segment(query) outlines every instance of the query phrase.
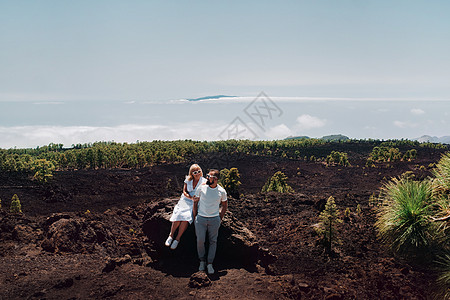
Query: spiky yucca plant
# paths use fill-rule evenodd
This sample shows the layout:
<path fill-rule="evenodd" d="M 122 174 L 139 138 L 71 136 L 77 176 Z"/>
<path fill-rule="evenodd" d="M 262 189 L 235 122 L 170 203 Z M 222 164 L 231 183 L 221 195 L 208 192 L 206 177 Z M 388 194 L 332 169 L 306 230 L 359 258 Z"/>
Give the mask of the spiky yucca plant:
<path fill-rule="evenodd" d="M 435 222 L 431 222 L 432 210 L 432 189 L 431 184 L 427 181 L 420 182 L 411 180 L 406 178 L 394 179 L 384 185 L 381 190 L 380 197 L 382 204 L 378 213 L 378 218 L 375 224 L 378 229 L 379 237 L 390 246 L 393 251 L 400 254 L 418 254 L 431 246 L 436 229 Z"/>
<path fill-rule="evenodd" d="M 436 165 L 432 172 L 434 176 L 433 184 L 433 188 L 436 195 L 440 197 L 446 194 L 448 195 L 450 191 L 450 152 L 445 154 L 444 154 L 440 160 Z"/>
<path fill-rule="evenodd" d="M 435 207 L 435 215 L 433 219 L 438 225 L 437 235 L 440 248 L 444 251 L 444 255 L 439 257 L 437 261 L 439 272 L 440 274 L 436 282 L 437 288 L 436 299 L 450 299 L 450 254 L 449 250 L 450 246 L 450 151 L 449 153 L 444 154 L 432 171 L 434 178 L 432 182 L 433 188 L 433 195 L 436 200 Z"/>
<path fill-rule="evenodd" d="M 441 299 L 450 300 L 450 252 L 445 255 L 440 257 L 437 261 L 438 266 L 440 274 L 437 280 L 437 289 L 435 297 L 437 299 Z"/>
<path fill-rule="evenodd" d="M 441 197 L 435 201 L 434 210 L 434 217 L 431 218 L 436 224 L 436 237 L 438 242 L 442 248 L 450 247 L 450 197 L 445 198 Z"/>
<path fill-rule="evenodd" d="M 432 171 L 434 178 L 432 179 L 433 195 L 435 202 L 434 209 L 435 213 L 432 219 L 438 224 L 437 237 L 439 238 L 439 242 L 444 248 L 450 246 L 450 153 L 445 153 Z"/>

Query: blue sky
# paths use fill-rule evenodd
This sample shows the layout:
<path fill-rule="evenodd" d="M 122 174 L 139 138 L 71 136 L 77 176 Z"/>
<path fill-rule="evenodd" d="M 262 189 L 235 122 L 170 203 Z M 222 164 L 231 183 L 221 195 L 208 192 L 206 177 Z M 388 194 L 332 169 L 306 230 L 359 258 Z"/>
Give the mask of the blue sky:
<path fill-rule="evenodd" d="M 444 1 L 157 1 L 14 1 L 0 0 L 0 109 L 0 147 L 30 146 L 47 141 L 23 138 L 8 139 L 1 134 L 25 126 L 51 126 L 57 128 L 84 126 L 114 128 L 118 126 L 155 126 L 186 122 L 177 112 L 189 109 L 168 104 L 173 100 L 219 94 L 255 97 L 262 91 L 272 97 L 307 97 L 315 107 L 315 115 L 305 113 L 304 101 L 297 101 L 297 116 L 278 120 L 274 127 L 284 125 L 290 128 L 302 114 L 329 121 L 325 124 L 342 124 L 328 128 L 323 125 L 323 132 L 346 134 L 349 127 L 370 127 L 363 118 L 354 124 L 345 123 L 345 110 L 335 115 L 324 106 L 321 110 L 317 98 L 373 99 L 374 105 L 356 105 L 360 116 L 368 109 L 383 109 L 380 101 L 406 99 L 416 101 L 402 106 L 406 113 L 425 105 L 422 114 L 402 114 L 399 107 L 396 115 L 380 121 L 405 130 L 394 133 L 396 137 L 415 137 L 421 128 L 431 135 L 449 135 L 442 129 L 447 112 L 444 100 L 450 100 L 450 2 Z M 111 110 L 109 119 L 101 115 L 107 103 L 131 103 L 158 103 L 157 116 L 135 120 L 141 109 Z M 21 117 L 21 102 L 47 104 L 46 110 L 54 113 L 42 114 L 34 106 Z M 211 106 L 197 105 L 204 117 L 196 119 L 206 120 L 217 110 Z M 392 137 L 392 130 L 380 125 L 372 138 Z M 217 118 L 224 124 L 240 113 L 240 106 L 235 106 L 236 111 Z M 442 125 L 428 128 L 418 121 L 419 116 Z M 290 133 L 310 135 L 323 133 L 305 130 Z M 83 117 L 80 113 L 90 108 L 96 112 Z M 363 137 L 367 133 L 360 129 L 354 136 Z M 89 138 L 102 139 L 102 133 Z M 125 135 L 116 140 L 127 140 Z M 145 134 L 147 140 L 153 136 Z"/>

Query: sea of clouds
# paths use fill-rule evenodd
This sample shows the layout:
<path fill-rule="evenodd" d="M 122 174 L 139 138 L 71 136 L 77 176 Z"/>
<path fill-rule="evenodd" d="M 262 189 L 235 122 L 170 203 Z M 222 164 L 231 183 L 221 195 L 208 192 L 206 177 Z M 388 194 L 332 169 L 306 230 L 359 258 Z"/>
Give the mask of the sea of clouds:
<path fill-rule="evenodd" d="M 98 141 L 109 141 L 133 143 L 139 141 L 191 139 L 196 140 L 208 140 L 239 139 L 262 140 L 283 139 L 290 136 L 303 136 L 318 137 L 331 134 L 343 134 L 353 138 L 416 138 L 426 134 L 440 136 L 449 135 L 448 129 L 449 101 L 427 101 L 415 99 L 365 99 L 343 98 L 269 97 L 262 102 L 256 97 L 234 97 L 193 101 L 183 99 L 168 101 L 141 101 L 135 100 L 110 103 L 74 102 L 42 102 L 16 106 L 0 101 L 0 148 L 32 148 L 53 143 L 62 143 L 66 147 L 76 144 L 90 143 Z"/>

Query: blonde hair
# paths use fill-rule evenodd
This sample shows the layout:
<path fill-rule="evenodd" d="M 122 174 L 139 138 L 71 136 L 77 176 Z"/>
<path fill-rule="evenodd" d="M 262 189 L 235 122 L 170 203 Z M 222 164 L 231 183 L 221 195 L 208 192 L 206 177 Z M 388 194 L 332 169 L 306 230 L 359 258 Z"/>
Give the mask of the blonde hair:
<path fill-rule="evenodd" d="M 194 172 L 196 170 L 200 170 L 202 176 L 203 174 L 201 167 L 197 164 L 192 164 L 189 169 L 189 174 L 187 176 L 187 180 L 189 181 L 193 180 L 193 177 L 192 172 Z"/>

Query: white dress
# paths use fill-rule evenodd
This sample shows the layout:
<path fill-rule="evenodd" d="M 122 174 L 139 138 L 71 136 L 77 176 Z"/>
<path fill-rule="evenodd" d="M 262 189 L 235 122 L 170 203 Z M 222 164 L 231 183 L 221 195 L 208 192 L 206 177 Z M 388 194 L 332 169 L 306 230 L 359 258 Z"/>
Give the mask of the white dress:
<path fill-rule="evenodd" d="M 192 224 L 193 218 L 192 214 L 193 208 L 193 201 L 184 196 L 183 192 L 178 202 L 174 208 L 174 210 L 170 219 L 171 222 L 178 221 L 187 221 Z M 204 177 L 201 177 L 195 187 L 193 187 L 193 180 L 189 181 L 187 178 L 184 182 L 187 186 L 187 191 L 191 197 L 194 195 L 197 188 L 207 181 Z"/>

